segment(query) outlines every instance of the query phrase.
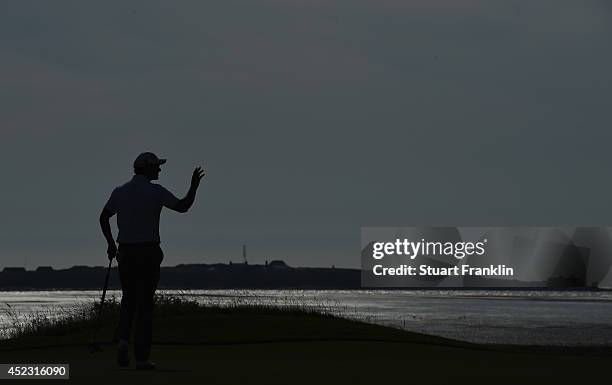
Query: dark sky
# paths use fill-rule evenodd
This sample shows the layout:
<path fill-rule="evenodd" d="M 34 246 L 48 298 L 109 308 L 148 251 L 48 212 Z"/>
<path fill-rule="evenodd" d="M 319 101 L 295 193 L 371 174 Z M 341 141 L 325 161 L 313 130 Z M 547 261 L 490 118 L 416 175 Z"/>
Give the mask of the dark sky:
<path fill-rule="evenodd" d="M 302 1 L 298 0 L 144 1 L 90 2 L 17 0 L 0 2 L 0 159 L 2 163 L 2 213 L 0 221 L 0 266 L 105 265 L 105 242 L 98 227 L 98 214 L 113 188 L 131 179 L 133 158 L 144 150 L 169 158 L 158 181 L 180 197 L 186 192 L 193 167 L 201 164 L 208 173 L 190 213 L 162 212 L 162 239 L 168 265 L 239 260 L 243 243 L 247 243 L 251 263 L 280 258 L 295 266 L 358 266 L 361 226 L 438 225 L 612 225 L 612 183 L 610 178 L 612 126 L 612 8 L 606 0 L 495 1 L 491 0 L 392 0 Z"/>

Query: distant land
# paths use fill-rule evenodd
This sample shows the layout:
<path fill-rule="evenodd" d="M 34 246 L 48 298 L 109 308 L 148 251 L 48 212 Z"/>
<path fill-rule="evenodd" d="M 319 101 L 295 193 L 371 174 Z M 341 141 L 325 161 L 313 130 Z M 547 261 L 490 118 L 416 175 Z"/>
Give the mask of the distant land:
<path fill-rule="evenodd" d="M 276 260 L 262 264 L 234 263 L 222 264 L 182 264 L 170 267 L 162 266 L 158 289 L 338 289 L 349 290 L 370 288 L 361 286 L 361 270 L 346 268 L 291 267 L 281 260 Z M 50 266 L 41 266 L 32 271 L 21 267 L 5 267 L 0 273 L 0 290 L 8 291 L 27 290 L 81 290 L 102 289 L 107 268 L 103 266 L 75 266 L 64 269 L 55 269 Z M 587 287 L 575 280 L 563 278 L 550 279 L 546 281 L 531 282 L 486 278 L 464 280 L 463 286 L 450 287 L 431 281 L 431 285 L 414 287 L 420 290 L 484 289 L 491 290 L 557 290 L 561 289 L 580 290 L 597 290 L 597 287 Z M 109 282 L 109 289 L 120 289 L 118 267 L 112 267 Z M 407 290 L 411 287 L 379 288 L 372 289 L 395 290 Z"/>
<path fill-rule="evenodd" d="M 287 288 L 302 289 L 360 289 L 360 269 L 334 268 L 291 267 L 281 260 L 275 260 L 263 265 L 243 263 L 215 264 L 182 264 L 171 267 L 162 266 L 158 288 L 163 289 L 283 289 Z M 0 290 L 100 289 L 103 285 L 107 267 L 74 266 L 66 269 L 55 269 L 49 266 L 41 266 L 32 271 L 21 267 L 5 267 L 0 273 Z M 120 289 L 118 267 L 112 267 L 109 282 L 109 289 Z"/>

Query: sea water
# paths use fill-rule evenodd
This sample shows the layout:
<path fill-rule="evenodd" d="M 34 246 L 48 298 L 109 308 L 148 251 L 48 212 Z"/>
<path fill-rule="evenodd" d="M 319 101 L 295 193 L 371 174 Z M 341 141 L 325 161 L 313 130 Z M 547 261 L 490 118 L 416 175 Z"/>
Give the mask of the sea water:
<path fill-rule="evenodd" d="M 319 309 L 353 319 L 471 342 L 534 345 L 591 346 L 612 346 L 612 292 L 602 291 L 455 290 L 263 290 L 161 290 L 162 293 L 184 295 L 201 303 L 225 306 L 245 304 L 258 304 L 280 306 L 297 306 Z M 38 312 L 54 317 L 100 298 L 101 291 L 0 291 L 0 330 L 6 332 L 13 322 L 24 319 Z M 108 291 L 107 298 L 120 298 L 120 291 Z"/>

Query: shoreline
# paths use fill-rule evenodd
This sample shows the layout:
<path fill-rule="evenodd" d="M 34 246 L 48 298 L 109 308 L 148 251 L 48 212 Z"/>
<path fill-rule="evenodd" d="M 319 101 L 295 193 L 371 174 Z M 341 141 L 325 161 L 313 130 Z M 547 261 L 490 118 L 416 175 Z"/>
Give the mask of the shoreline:
<path fill-rule="evenodd" d="M 565 288 L 529 287 L 367 287 L 353 288 L 307 287 L 279 287 L 269 288 L 241 286 L 242 287 L 222 287 L 200 288 L 168 287 L 160 287 L 156 290 L 168 290 L 203 291 L 226 290 L 273 291 L 293 290 L 298 291 L 338 291 L 355 292 L 364 291 L 381 292 L 390 291 L 394 292 L 399 291 L 424 291 L 428 292 L 443 291 L 454 291 L 458 292 L 463 291 L 469 292 L 478 291 L 530 291 L 553 292 L 612 292 L 612 288 L 579 287 Z M 4 288 L 0 287 L 0 293 L 5 292 L 58 291 L 100 291 L 100 288 L 82 287 L 74 287 L 68 288 L 64 287 L 48 288 L 25 287 L 23 288 Z M 120 287 L 109 287 L 109 290 L 121 290 Z"/>
<path fill-rule="evenodd" d="M 69 363 L 71 380 L 89 384 L 126 383 L 197 383 L 304 384 L 317 383 L 354 384 L 388 383 L 408 378 L 419 383 L 518 383 L 541 383 L 543 377 L 556 383 L 575 383 L 587 373 L 594 376 L 608 372 L 612 348 L 595 348 L 541 347 L 470 343 L 325 315 L 300 312 L 295 313 L 274 309 L 236 307 L 232 309 L 210 309 L 199 312 L 176 312 L 158 315 L 155 319 L 152 359 L 159 364 L 156 372 L 139 372 L 131 368 L 119 368 L 115 363 L 115 346 L 111 339 L 113 325 L 107 318 L 98 334 L 103 347 L 100 353 L 87 353 L 91 329 L 81 327 L 64 334 L 40 336 L 25 336 L 20 339 L 0 341 L 0 361 L 16 363 Z M 388 369 L 403 367 L 409 372 Z"/>

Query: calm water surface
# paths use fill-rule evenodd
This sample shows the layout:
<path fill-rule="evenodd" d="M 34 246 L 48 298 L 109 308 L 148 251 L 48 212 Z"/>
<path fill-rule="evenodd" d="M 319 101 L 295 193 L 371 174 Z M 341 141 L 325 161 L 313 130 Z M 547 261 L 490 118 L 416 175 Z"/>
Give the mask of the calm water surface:
<path fill-rule="evenodd" d="M 342 316 L 414 331 L 474 342 L 540 345 L 575 345 L 612 346 L 612 292 L 498 291 L 479 290 L 471 291 L 455 291 L 445 290 L 433 291 L 411 290 L 402 291 L 270 290 L 195 290 L 179 292 L 206 304 L 228 305 L 239 304 L 270 304 L 280 306 L 300 305 L 321 308 Z M 101 291 L 23 291 L 19 292 L 0 292 L 0 330 L 5 332 L 15 320 L 22 320 L 38 312 L 43 312 L 53 317 L 99 298 Z M 120 298 L 120 291 L 109 291 L 107 296 Z M 167 289 L 164 293 L 179 293 Z"/>

